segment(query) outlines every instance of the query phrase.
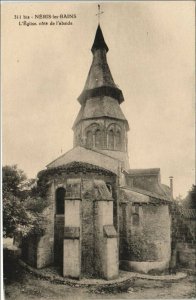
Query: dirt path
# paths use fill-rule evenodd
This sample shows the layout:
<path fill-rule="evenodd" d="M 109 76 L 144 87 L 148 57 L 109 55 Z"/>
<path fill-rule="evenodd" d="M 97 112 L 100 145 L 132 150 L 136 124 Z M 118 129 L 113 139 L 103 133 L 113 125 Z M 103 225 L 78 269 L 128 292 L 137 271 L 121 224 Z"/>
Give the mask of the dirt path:
<path fill-rule="evenodd" d="M 111 291 L 108 287 L 103 289 L 95 288 L 90 288 L 72 287 L 61 284 L 55 284 L 43 279 L 39 279 L 29 272 L 25 270 L 20 266 L 16 257 L 9 251 L 4 251 L 4 285 L 5 299 L 16 300 L 27 300 L 31 299 L 42 300 L 46 299 L 57 300 L 63 299 L 67 300 L 96 299 L 179 299 L 196 298 L 196 278 L 192 276 L 173 282 L 167 282 L 151 280 L 141 279 L 138 278 L 133 280 L 129 285 L 125 284 L 119 288 L 113 288 Z"/>
<path fill-rule="evenodd" d="M 68 299 L 72 300 L 87 299 L 171 299 L 196 298 L 195 279 L 193 276 L 179 281 L 180 282 L 167 283 L 141 279 L 136 279 L 134 283 L 130 286 L 125 286 L 120 289 L 122 290 L 113 290 L 111 291 L 107 289 L 101 290 L 75 287 L 71 287 L 59 284 L 55 284 L 45 280 L 39 279 L 28 273 L 20 270 L 17 274 L 16 280 L 5 280 L 5 299 L 21 300 L 34 299 L 40 300 L 43 299 Z"/>

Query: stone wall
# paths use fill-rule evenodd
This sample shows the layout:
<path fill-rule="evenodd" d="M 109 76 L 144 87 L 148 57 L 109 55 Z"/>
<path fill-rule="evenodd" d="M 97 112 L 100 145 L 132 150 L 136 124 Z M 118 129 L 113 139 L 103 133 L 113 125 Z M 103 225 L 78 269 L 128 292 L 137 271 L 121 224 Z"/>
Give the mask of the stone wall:
<path fill-rule="evenodd" d="M 134 205 L 130 203 L 121 203 L 120 208 L 120 253 L 121 267 L 135 270 L 135 265 L 125 262 L 136 262 L 137 268 L 136 266 L 137 271 L 149 271 L 151 267 L 157 269 L 163 269 L 169 266 L 169 262 L 171 253 L 170 244 L 170 217 L 168 207 L 167 205 L 162 205 L 144 204 L 140 205 L 136 203 Z M 145 264 L 138 264 L 141 262 L 160 262 L 157 264 L 148 264 L 148 267 L 143 268 Z"/>
<path fill-rule="evenodd" d="M 53 250 L 54 244 L 54 200 L 53 202 L 54 186 L 51 182 L 46 193 L 44 201 L 48 202 L 48 207 L 45 208 L 43 212 L 44 220 L 42 227 L 44 234 L 38 234 L 32 235 L 23 240 L 22 245 L 22 257 L 28 264 L 37 268 L 42 268 L 52 264 L 54 261 L 54 248 Z"/>
<path fill-rule="evenodd" d="M 37 267 L 37 240 L 36 236 L 32 236 L 30 239 L 28 238 L 23 239 L 22 242 L 22 251 L 21 255 L 22 259 L 30 265 L 30 266 Z"/>
<path fill-rule="evenodd" d="M 45 219 L 45 223 L 43 228 L 44 230 L 44 235 L 40 237 L 37 247 L 37 268 L 42 268 L 52 264 L 54 261 L 54 229 L 55 225 L 54 220 L 54 213 L 55 207 L 54 198 L 53 196 L 55 192 L 55 187 L 53 182 L 51 182 L 48 189 L 46 194 L 46 198 L 48 202 L 48 206 L 45 210 L 44 208 L 43 214 Z"/>
<path fill-rule="evenodd" d="M 97 271 L 95 267 L 95 257 L 97 254 L 95 248 L 96 224 L 95 220 L 97 212 L 95 205 L 95 197 L 99 198 L 99 194 L 95 195 L 95 191 L 94 182 L 98 182 L 101 180 L 106 183 L 105 187 L 109 196 L 106 195 L 107 200 L 113 197 L 110 214 L 111 216 L 109 225 L 113 225 L 114 221 L 117 229 L 117 216 L 113 217 L 113 213 L 117 214 L 117 208 L 116 199 L 117 195 L 116 182 L 116 177 L 113 173 L 103 174 L 102 171 L 91 172 L 87 171 L 84 173 L 75 170 L 68 173 L 64 172 L 49 175 L 46 181 L 48 188 L 46 195 L 46 201 L 48 202 L 48 206 L 43 212 L 45 217 L 44 230 L 44 235 L 39 237 L 36 244 L 30 239 L 28 243 L 28 250 L 27 248 L 28 257 L 26 260 L 29 264 L 38 268 L 43 268 L 47 266 L 55 264 L 59 268 L 60 274 L 67 274 L 69 268 L 73 277 L 83 276 L 88 277 L 97 277 L 99 273 L 106 278 L 112 277 L 116 271 L 108 269 L 104 272 Z M 80 217 L 80 223 L 81 239 L 79 243 L 75 240 L 71 238 L 65 237 L 65 225 L 67 230 L 72 231 L 71 225 L 64 222 L 70 218 L 73 215 L 66 208 L 66 203 L 70 202 L 70 206 L 72 204 L 75 196 L 81 198 Z M 109 261 L 112 256 L 118 265 L 118 255 L 117 236 L 110 238 L 103 238 L 103 228 L 104 224 L 102 224 L 102 237 L 98 242 L 100 245 L 99 249 L 105 248 L 103 256 L 108 257 Z M 81 261 L 81 273 L 73 273 L 71 270 L 73 265 L 66 265 L 66 271 L 63 271 L 63 266 L 66 261 L 68 262 L 67 254 L 73 248 L 75 241 L 79 247 L 77 251 L 81 251 L 81 258 L 76 257 Z M 61 187 L 66 189 L 65 204 L 65 209 L 67 216 L 63 215 L 56 215 L 55 200 L 56 190 Z M 79 187 L 79 194 L 74 196 L 74 191 L 76 188 L 74 185 L 76 181 L 80 183 Z M 99 214 L 105 216 L 104 212 L 99 211 Z M 102 263 L 102 268 L 108 264 Z M 115 248 L 115 252 L 113 255 L 112 252 Z M 69 258 L 71 262 L 71 258 L 70 253 Z M 66 255 L 62 254 L 66 251 Z M 80 269 L 80 261 L 78 266 Z"/>
<path fill-rule="evenodd" d="M 94 142 L 92 144 L 92 148 L 96 149 L 104 149 L 109 150 L 108 137 L 108 132 L 107 132 L 112 125 L 117 126 L 120 128 L 121 134 L 121 142 L 120 149 L 114 142 L 114 151 L 118 150 L 123 152 L 127 152 L 127 130 L 125 121 L 107 118 L 95 118 L 97 119 L 92 119 L 84 120 L 78 124 L 76 128 L 74 130 L 74 147 L 78 146 L 87 147 L 88 149 L 87 140 L 87 131 L 91 130 L 94 136 L 95 134 L 94 130 L 95 131 L 96 129 L 100 129 L 101 133 L 101 146 L 97 147 L 96 146 Z M 114 130 L 115 132 L 115 127 Z"/>

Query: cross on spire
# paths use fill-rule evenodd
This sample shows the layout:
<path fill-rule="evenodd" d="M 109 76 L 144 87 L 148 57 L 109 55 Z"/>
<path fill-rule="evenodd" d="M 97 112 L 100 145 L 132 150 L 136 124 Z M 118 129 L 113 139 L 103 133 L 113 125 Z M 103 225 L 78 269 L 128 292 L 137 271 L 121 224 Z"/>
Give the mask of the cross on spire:
<path fill-rule="evenodd" d="M 98 13 L 96 15 L 98 18 L 98 24 L 100 24 L 100 18 L 101 14 L 105 13 L 102 11 L 100 11 L 100 4 L 98 4 Z"/>

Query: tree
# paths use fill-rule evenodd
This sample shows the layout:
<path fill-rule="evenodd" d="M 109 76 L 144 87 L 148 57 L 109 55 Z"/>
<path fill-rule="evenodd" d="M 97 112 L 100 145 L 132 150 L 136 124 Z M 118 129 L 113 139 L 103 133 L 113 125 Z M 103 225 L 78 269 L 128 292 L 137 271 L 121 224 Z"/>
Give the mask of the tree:
<path fill-rule="evenodd" d="M 23 171 L 17 168 L 17 164 L 12 166 L 4 166 L 2 172 L 3 170 L 3 237 L 13 237 L 14 233 L 19 232 L 24 236 L 28 235 L 31 231 L 39 231 L 41 227 L 43 217 L 42 219 L 41 210 L 36 212 L 36 207 L 34 210 L 33 204 L 39 203 L 42 204 L 42 199 L 35 194 L 35 186 L 36 180 L 32 179 L 28 180 L 27 177 Z M 32 193 L 35 197 L 31 198 Z"/>
<path fill-rule="evenodd" d="M 27 210 L 26 209 L 22 201 L 11 193 L 7 193 L 3 195 L 3 236 L 6 237 L 13 237 L 14 233 L 19 232 L 24 236 L 26 235 L 35 227 L 36 223 L 36 217 L 32 213 Z"/>
<path fill-rule="evenodd" d="M 27 178 L 23 170 L 18 169 L 17 165 L 9 166 L 5 165 L 2 170 L 3 180 L 3 194 L 10 193 L 15 196 L 19 196 L 18 195 L 20 191 L 20 186 Z"/>
<path fill-rule="evenodd" d="M 183 196 L 180 194 L 175 198 L 175 200 L 178 205 L 182 205 L 184 200 Z"/>

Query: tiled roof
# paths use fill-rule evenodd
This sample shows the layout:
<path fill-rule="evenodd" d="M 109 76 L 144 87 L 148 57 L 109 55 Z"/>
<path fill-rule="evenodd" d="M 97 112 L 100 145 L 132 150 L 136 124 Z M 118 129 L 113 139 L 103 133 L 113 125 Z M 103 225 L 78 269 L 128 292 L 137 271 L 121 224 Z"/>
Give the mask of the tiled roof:
<path fill-rule="evenodd" d="M 120 188 L 120 201 L 122 202 L 126 201 L 124 202 L 130 202 L 145 203 L 149 203 L 149 199 L 150 200 L 148 196 L 137 192 L 126 188 Z"/>
<path fill-rule="evenodd" d="M 49 174 L 53 174 L 55 169 L 56 171 L 54 172 L 62 172 L 66 170 L 67 173 L 72 172 L 82 172 L 91 171 L 99 173 L 102 172 L 108 175 L 112 175 L 112 172 L 106 169 L 99 166 L 83 162 L 77 161 L 73 161 L 75 162 L 67 163 L 67 164 L 43 170 L 38 173 L 38 177 L 46 173 Z M 68 179 L 71 180 L 76 180 L 74 179 Z"/>
<path fill-rule="evenodd" d="M 125 176 L 127 177 L 128 186 L 132 189 L 140 191 L 142 191 L 152 197 L 161 199 L 169 201 L 173 200 L 172 199 L 171 189 L 167 186 L 163 184 L 160 183 L 160 168 L 152 168 L 150 169 L 132 169 L 127 171 L 129 172 L 125 172 Z"/>
<path fill-rule="evenodd" d="M 67 165 L 67 164 L 75 162 L 83 163 L 87 163 L 93 165 L 98 166 L 105 169 L 110 171 L 116 174 L 118 174 L 118 160 L 104 154 L 88 149 L 81 147 L 75 147 L 69 151 L 59 157 L 55 160 L 49 164 L 48 163 L 47 168 L 54 168 Z"/>
<path fill-rule="evenodd" d="M 133 192 L 150 197 L 149 203 L 150 202 L 154 202 L 154 199 L 156 203 L 156 200 L 171 201 L 171 198 L 169 196 L 163 195 L 157 194 L 159 193 L 152 192 L 145 190 L 137 188 L 131 187 L 122 187 L 120 188 L 126 191 L 130 191 Z"/>
<path fill-rule="evenodd" d="M 153 175 L 158 175 L 160 172 L 160 168 L 152 168 L 148 169 L 132 169 L 128 170 L 128 172 L 127 176 L 138 176 Z"/>

